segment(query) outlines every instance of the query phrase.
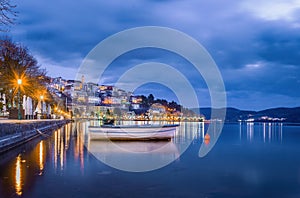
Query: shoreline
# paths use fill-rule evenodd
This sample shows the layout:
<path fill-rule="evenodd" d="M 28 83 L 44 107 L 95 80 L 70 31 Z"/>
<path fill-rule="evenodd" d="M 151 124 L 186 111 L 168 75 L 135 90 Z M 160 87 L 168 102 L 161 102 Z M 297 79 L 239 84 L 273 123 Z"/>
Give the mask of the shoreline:
<path fill-rule="evenodd" d="M 46 132 L 53 131 L 72 121 L 72 120 L 49 119 L 41 120 L 15 120 L 1 119 L 0 122 L 0 154 L 1 154 L 10 150 L 42 135 Z"/>

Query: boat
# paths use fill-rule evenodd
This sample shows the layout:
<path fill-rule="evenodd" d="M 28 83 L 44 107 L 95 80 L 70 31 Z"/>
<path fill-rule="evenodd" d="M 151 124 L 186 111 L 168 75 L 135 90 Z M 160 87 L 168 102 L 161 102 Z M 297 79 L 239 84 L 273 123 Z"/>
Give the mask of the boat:
<path fill-rule="evenodd" d="M 89 136 L 90 140 L 169 140 L 173 138 L 175 133 L 176 129 L 179 125 L 175 124 L 170 124 L 172 125 L 111 125 L 93 126 L 89 126 Z"/>
<path fill-rule="evenodd" d="M 105 118 L 102 120 L 104 125 L 114 125 L 115 121 L 116 120 L 112 119 Z"/>

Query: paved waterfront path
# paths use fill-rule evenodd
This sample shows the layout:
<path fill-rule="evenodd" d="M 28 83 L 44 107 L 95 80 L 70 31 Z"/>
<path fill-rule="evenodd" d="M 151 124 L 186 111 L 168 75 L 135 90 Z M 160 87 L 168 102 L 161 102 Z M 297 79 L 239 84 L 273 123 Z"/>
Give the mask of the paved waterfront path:
<path fill-rule="evenodd" d="M 6 119 L 0 118 L 0 153 L 8 150 L 14 147 L 24 143 L 34 138 L 39 136 L 45 132 L 48 131 L 54 130 L 61 127 L 62 126 L 67 123 L 71 120 L 55 119 L 24 120 L 20 120 Z"/>
<path fill-rule="evenodd" d="M 24 119 L 22 120 L 14 119 L 0 118 L 0 124 L 5 123 L 17 124 L 24 123 L 33 123 L 40 122 L 49 121 L 53 121 L 57 120 L 58 121 L 63 119 L 29 119 L 31 120 Z"/>

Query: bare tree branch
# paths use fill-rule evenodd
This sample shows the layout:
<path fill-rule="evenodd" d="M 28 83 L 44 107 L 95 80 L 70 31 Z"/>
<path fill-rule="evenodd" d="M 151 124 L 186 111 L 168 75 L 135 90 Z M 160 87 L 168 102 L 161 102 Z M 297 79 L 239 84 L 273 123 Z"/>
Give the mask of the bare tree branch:
<path fill-rule="evenodd" d="M 8 31 L 7 27 L 16 23 L 15 22 L 17 16 L 17 12 L 15 11 L 14 10 L 16 6 L 17 5 L 12 5 L 10 2 L 10 0 L 0 0 L 0 31 Z"/>

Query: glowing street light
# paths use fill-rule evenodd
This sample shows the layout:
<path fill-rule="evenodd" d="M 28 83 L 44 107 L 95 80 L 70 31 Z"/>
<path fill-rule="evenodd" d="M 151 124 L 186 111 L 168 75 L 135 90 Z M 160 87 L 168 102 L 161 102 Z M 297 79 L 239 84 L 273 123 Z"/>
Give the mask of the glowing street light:
<path fill-rule="evenodd" d="M 20 87 L 22 84 L 22 79 L 17 79 L 18 89 L 18 120 L 21 120 L 22 118 L 21 111 L 20 96 Z"/>

